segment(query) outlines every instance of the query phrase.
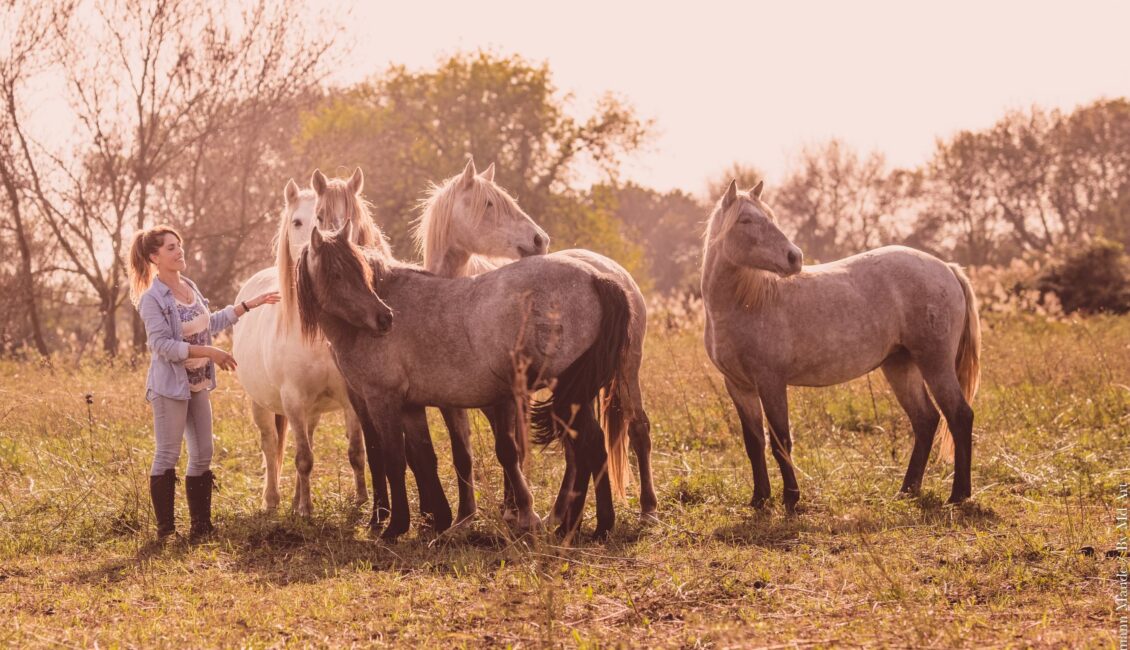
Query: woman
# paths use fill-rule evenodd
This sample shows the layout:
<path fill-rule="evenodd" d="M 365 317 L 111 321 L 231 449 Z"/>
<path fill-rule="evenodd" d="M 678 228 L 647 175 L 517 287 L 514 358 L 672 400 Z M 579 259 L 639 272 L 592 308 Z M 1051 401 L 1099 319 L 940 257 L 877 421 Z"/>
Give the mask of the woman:
<path fill-rule="evenodd" d="M 138 309 L 144 323 L 152 356 L 147 379 L 146 400 L 152 403 L 156 442 L 155 456 L 150 474 L 150 492 L 156 519 L 158 539 L 174 534 L 175 472 L 183 437 L 187 442 L 189 456 L 185 484 L 191 523 L 190 538 L 197 539 L 211 532 L 211 497 L 214 479 L 210 466 L 213 449 L 209 393 L 215 386 L 215 366 L 232 371 L 237 363 L 228 352 L 211 345 L 212 335 L 232 326 L 246 312 L 261 305 L 278 303 L 278 292 L 271 292 L 209 314 L 208 304 L 192 281 L 180 274 L 186 267 L 181 236 L 169 226 L 159 226 L 134 235 L 130 256 L 131 299 Z"/>

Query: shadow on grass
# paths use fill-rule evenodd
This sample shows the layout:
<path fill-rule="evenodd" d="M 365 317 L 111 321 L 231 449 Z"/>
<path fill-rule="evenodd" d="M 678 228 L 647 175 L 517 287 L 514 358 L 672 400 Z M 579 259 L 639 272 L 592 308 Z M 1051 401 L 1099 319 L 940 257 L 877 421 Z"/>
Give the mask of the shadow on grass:
<path fill-rule="evenodd" d="M 890 499 L 880 503 L 873 503 L 840 515 L 824 505 L 796 514 L 786 514 L 783 509 L 771 507 L 757 510 L 747 510 L 741 521 L 716 528 L 713 534 L 714 540 L 733 545 L 753 546 L 781 550 L 791 550 L 801 543 L 801 535 L 812 535 L 821 537 L 877 533 L 911 527 L 936 528 L 961 528 L 984 529 L 999 523 L 1001 519 L 991 507 L 979 502 L 968 502 L 958 505 L 948 505 L 935 495 L 928 493 L 920 497 L 909 499 Z"/>

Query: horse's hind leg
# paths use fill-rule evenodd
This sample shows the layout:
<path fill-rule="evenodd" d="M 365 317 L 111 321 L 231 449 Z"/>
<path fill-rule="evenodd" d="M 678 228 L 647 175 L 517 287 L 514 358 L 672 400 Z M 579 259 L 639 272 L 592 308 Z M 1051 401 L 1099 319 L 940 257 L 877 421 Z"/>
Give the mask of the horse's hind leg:
<path fill-rule="evenodd" d="M 923 376 L 930 391 L 946 419 L 954 442 L 954 480 L 949 503 L 959 503 L 971 497 L 971 471 L 973 410 L 966 400 L 957 376 L 952 355 L 948 360 L 939 359 L 931 363 L 919 363 Z"/>
<path fill-rule="evenodd" d="M 882 365 L 882 369 L 899 403 L 907 414 L 910 420 L 915 440 L 905 478 L 899 492 L 906 495 L 917 495 L 920 489 L 926 465 L 940 419 L 940 415 L 928 396 L 925 383 L 921 373 L 907 353 L 903 352 L 890 356 Z"/>
<path fill-rule="evenodd" d="M 754 486 L 754 490 L 750 505 L 755 508 L 765 507 L 771 497 L 771 486 L 769 480 L 765 452 L 766 443 L 765 439 L 760 398 L 754 390 L 740 387 L 726 378 L 725 384 L 738 412 L 743 434 L 743 440 L 747 455 L 751 463 Z"/>
<path fill-rule="evenodd" d="M 260 432 L 261 437 L 260 442 L 265 466 L 264 485 L 262 499 L 262 507 L 269 512 L 276 509 L 280 500 L 278 485 L 282 442 L 280 439 L 286 434 L 280 434 L 280 430 L 285 432 L 286 421 L 268 409 L 253 402 L 252 407 L 253 420 Z"/>
<path fill-rule="evenodd" d="M 795 474 L 795 468 L 791 458 L 792 444 L 789 421 L 786 384 L 782 382 L 759 382 L 759 394 L 769 427 L 771 451 L 779 466 L 784 484 L 783 503 L 789 512 L 794 511 L 800 496 L 799 488 Z"/>
<path fill-rule="evenodd" d="M 650 420 L 643 406 L 637 365 L 634 371 L 625 373 L 629 380 L 617 387 L 621 392 L 622 403 L 630 405 L 630 417 L 628 431 L 629 438 L 638 463 L 640 479 L 640 516 L 645 519 L 655 519 L 658 502 L 654 486 L 651 462 Z"/>
<path fill-rule="evenodd" d="M 520 530 L 537 530 L 542 524 L 533 509 L 533 498 L 521 469 L 521 462 L 519 448 L 515 438 L 515 409 L 512 401 L 505 400 L 499 404 L 483 410 L 488 417 L 494 434 L 496 455 L 510 487 L 510 497 L 513 501 L 512 505 L 516 514 L 516 524 Z"/>
<path fill-rule="evenodd" d="M 588 402 L 580 408 L 576 417 L 575 426 L 579 433 L 580 449 L 586 460 L 586 465 L 590 468 L 595 485 L 597 524 L 594 536 L 598 539 L 605 538 L 614 526 L 615 514 L 607 462 L 608 458 L 604 443 L 604 435 L 593 411 L 592 403 Z M 581 500 L 579 505 L 582 513 L 585 501 Z"/>
<path fill-rule="evenodd" d="M 577 477 L 577 463 L 576 452 L 573 446 L 569 441 L 565 441 L 563 448 L 565 459 L 565 467 L 560 487 L 548 520 L 548 524 L 563 523 L 567 517 L 571 497 Z"/>
<path fill-rule="evenodd" d="M 355 482 L 355 503 L 360 506 L 367 502 L 368 497 L 365 474 L 365 467 L 366 459 L 362 428 L 358 417 L 351 405 L 345 405 L 345 419 L 348 442 L 348 455 L 350 464 L 353 471 Z"/>
<path fill-rule="evenodd" d="M 474 516 L 477 509 L 474 491 L 474 482 L 472 470 L 472 456 L 470 436 L 470 428 L 467 411 L 460 409 L 441 409 L 441 413 L 449 433 L 452 449 L 453 462 L 457 476 L 459 500 L 457 521 L 463 521 Z"/>

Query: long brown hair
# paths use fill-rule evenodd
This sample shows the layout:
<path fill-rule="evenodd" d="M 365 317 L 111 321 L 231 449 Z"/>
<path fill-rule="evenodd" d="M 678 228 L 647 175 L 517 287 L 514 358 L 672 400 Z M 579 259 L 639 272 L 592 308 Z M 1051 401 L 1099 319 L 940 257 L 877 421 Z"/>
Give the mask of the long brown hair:
<path fill-rule="evenodd" d="M 179 241 L 183 242 L 181 235 L 170 226 L 160 225 L 149 229 L 139 231 L 134 235 L 130 250 L 129 279 L 131 301 L 136 307 L 142 295 L 151 285 L 153 273 L 153 265 L 149 257 L 158 252 L 164 242 L 165 234 L 172 234 Z"/>

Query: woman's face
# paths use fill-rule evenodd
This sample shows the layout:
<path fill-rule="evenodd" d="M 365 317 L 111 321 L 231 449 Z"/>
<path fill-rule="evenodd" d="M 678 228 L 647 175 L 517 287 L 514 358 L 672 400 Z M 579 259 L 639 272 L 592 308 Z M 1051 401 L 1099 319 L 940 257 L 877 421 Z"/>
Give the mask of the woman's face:
<path fill-rule="evenodd" d="M 157 266 L 159 272 L 184 271 L 186 268 L 186 263 L 184 257 L 184 252 L 180 240 L 174 235 L 170 233 L 166 233 L 161 246 L 156 253 L 150 256 L 150 260 Z"/>

